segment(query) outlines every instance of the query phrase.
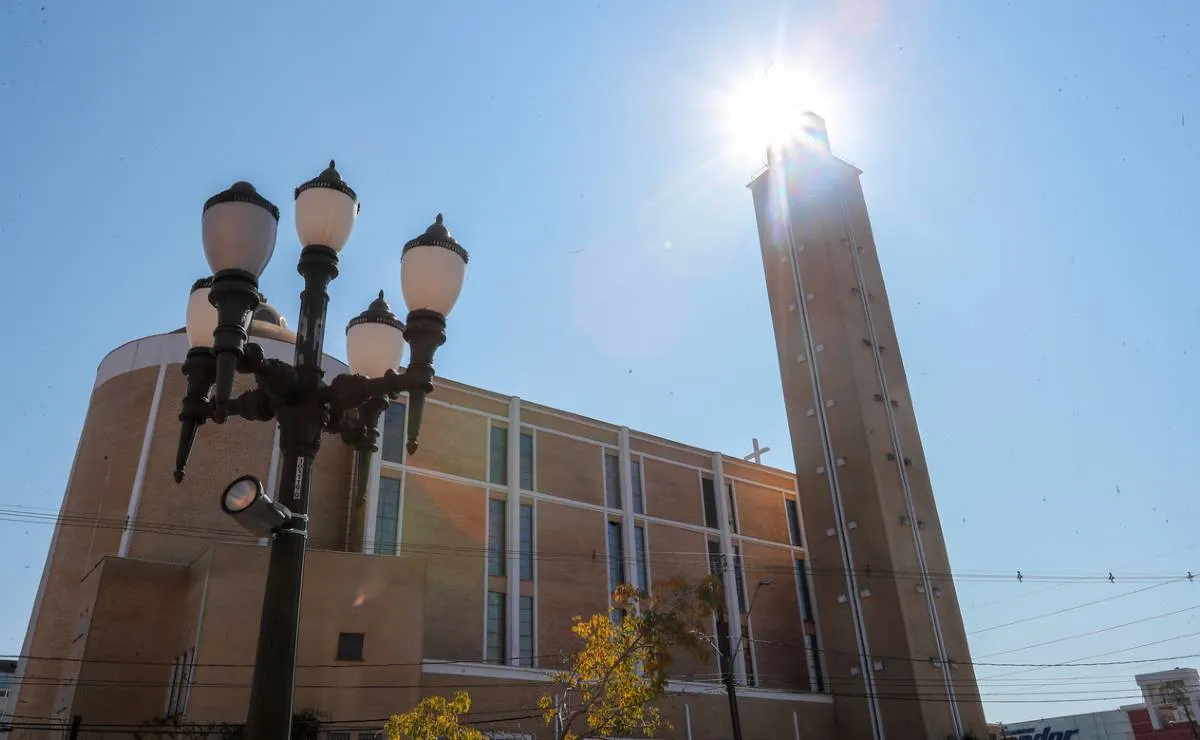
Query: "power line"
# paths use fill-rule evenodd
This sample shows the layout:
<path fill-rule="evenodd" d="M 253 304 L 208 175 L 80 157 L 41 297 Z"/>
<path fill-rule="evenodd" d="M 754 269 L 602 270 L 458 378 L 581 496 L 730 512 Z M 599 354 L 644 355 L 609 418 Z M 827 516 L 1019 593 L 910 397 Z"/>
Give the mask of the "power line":
<path fill-rule="evenodd" d="M 52 523 L 65 526 L 118 530 L 129 529 L 140 532 L 184 537 L 237 544 L 256 544 L 258 539 L 232 529 L 180 525 L 170 522 L 155 522 L 143 520 L 127 523 L 125 519 L 77 514 L 38 513 L 35 509 L 16 509 L 0 507 L 0 522 L 35 523 Z M 1117 579 L 1109 572 L 1089 573 L 1020 573 L 1021 581 L 1056 583 L 1141 582 L 1161 584 L 1192 579 L 1180 573 L 1149 573 L 1127 574 Z M 521 554 L 520 549 L 493 549 L 485 545 L 465 546 L 408 543 L 401 545 L 401 554 L 411 554 L 485 558 L 491 555 Z M 963 582 L 1007 582 L 1017 577 L 1017 570 L 994 571 L 926 571 L 927 576 Z M 562 561 L 586 561 L 599 562 L 608 558 L 607 554 L 595 550 L 566 552 L 537 551 L 525 556 L 541 562 Z M 678 551 L 653 551 L 654 563 L 687 565 L 708 563 L 709 552 Z M 918 570 L 873 569 L 854 569 L 855 574 L 864 577 L 920 578 L 924 573 Z M 758 564 L 752 556 L 742 555 L 743 567 L 757 573 L 794 574 L 793 565 Z M 805 558 L 807 570 L 814 576 L 842 577 L 847 572 L 842 568 L 827 568 L 814 565 Z"/>
<path fill-rule="evenodd" d="M 1164 618 L 1200 609 L 1200 604 L 1168 612 L 1154 615 L 1111 626 L 1074 634 L 1042 642 L 979 656 L 983 658 L 1004 655 L 1044 646 L 1058 643 L 1106 632 L 1133 625 Z"/>
<path fill-rule="evenodd" d="M 1057 615 L 1105 602 L 1123 598 L 1141 593 L 1173 583 L 1184 582 L 1187 578 L 1182 578 L 1171 581 L 1166 581 L 1131 591 L 1094 600 L 1057 610 L 1037 615 L 1026 617 L 1019 619 L 969 632 L 968 635 L 976 635 L 1007 627 Z"/>

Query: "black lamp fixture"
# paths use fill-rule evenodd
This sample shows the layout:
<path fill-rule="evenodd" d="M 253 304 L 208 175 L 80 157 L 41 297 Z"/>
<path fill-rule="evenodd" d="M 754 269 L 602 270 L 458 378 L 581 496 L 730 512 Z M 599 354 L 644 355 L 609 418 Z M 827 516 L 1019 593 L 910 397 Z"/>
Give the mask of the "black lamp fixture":
<path fill-rule="evenodd" d="M 221 508 L 254 534 L 273 537 L 247 725 L 247 740 L 286 740 L 290 733 L 299 611 L 312 467 L 324 433 L 335 434 L 358 451 L 376 451 L 379 421 L 390 400 L 405 392 L 409 395 L 406 436 L 408 453 L 416 453 L 425 395 L 433 391 L 434 353 L 445 341 L 446 318 L 461 293 L 469 254 L 450 235 L 440 214 L 425 232 L 404 244 L 401 254 L 401 287 L 409 312 L 403 323 L 392 313 L 383 293 L 346 328 L 350 372 L 326 381 L 321 367 L 329 285 L 337 276 L 340 251 L 347 243 L 360 210 L 358 198 L 331 162 L 318 176 L 295 189 L 295 226 L 302 246 L 298 269 L 304 280 L 293 363 L 270 358 L 249 338 L 252 316 L 263 300 L 257 282 L 274 252 L 280 210 L 247 182 L 238 182 L 205 202 L 202 214 L 203 247 L 212 275 L 195 282 L 188 298 L 186 331 L 190 348 L 183 365 L 188 387 L 180 411 L 181 428 L 174 478 L 181 483 L 200 426 L 210 420 L 219 424 L 231 417 L 277 422 L 284 470 L 277 495 L 273 501 L 251 475 L 238 478 L 222 493 Z M 235 396 L 233 390 L 238 373 L 253 376 L 254 387 Z M 411 356 L 407 366 L 400 366 L 407 345 Z"/>

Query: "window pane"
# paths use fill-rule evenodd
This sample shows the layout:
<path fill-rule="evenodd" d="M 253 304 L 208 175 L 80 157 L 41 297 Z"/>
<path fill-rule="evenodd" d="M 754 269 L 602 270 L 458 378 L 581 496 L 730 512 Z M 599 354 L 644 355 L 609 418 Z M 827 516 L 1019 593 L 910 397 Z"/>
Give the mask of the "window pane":
<path fill-rule="evenodd" d="M 825 692 L 822 664 L 820 653 L 817 647 L 815 635 L 806 634 L 804 638 L 806 651 L 808 653 L 810 685 L 811 690 L 818 692 Z"/>
<path fill-rule="evenodd" d="M 644 513 L 644 497 L 642 481 L 642 467 L 640 459 L 635 459 L 631 461 L 633 509 L 635 513 Z"/>
<path fill-rule="evenodd" d="M 534 631 L 533 627 L 534 611 L 533 596 L 519 596 L 519 647 L 520 651 L 519 660 L 519 665 L 533 667 L 534 641 Z"/>
<path fill-rule="evenodd" d="M 750 686 L 756 686 L 756 668 L 754 660 L 753 639 L 748 630 L 744 627 L 744 632 L 747 636 L 745 646 L 743 650 L 745 657 L 745 662 L 747 678 L 747 684 Z"/>
<path fill-rule="evenodd" d="M 519 534 L 520 542 L 520 579 L 526 581 L 533 581 L 533 505 L 523 503 L 520 507 L 520 530 Z"/>
<path fill-rule="evenodd" d="M 399 463 L 403 462 L 405 429 L 406 408 L 405 404 L 393 400 L 385 413 L 381 444 L 381 454 L 383 460 Z"/>
<path fill-rule="evenodd" d="M 813 617 L 813 613 L 810 593 L 807 578 L 805 561 L 801 560 L 795 560 L 795 575 L 800 604 L 802 618 L 806 620 L 811 621 Z"/>
<path fill-rule="evenodd" d="M 505 594 L 498 592 L 489 592 L 487 603 L 487 631 L 486 636 L 487 648 L 486 661 L 490 663 L 505 663 Z"/>
<path fill-rule="evenodd" d="M 619 471 L 619 460 L 617 456 L 612 454 L 605 454 L 605 478 L 606 500 L 607 506 L 616 509 L 621 509 L 621 497 Z"/>
<path fill-rule="evenodd" d="M 733 488 L 732 483 L 727 483 L 727 492 L 729 524 L 731 532 L 738 533 L 737 518 L 737 513 Z"/>
<path fill-rule="evenodd" d="M 488 499 L 488 575 L 493 576 L 505 576 L 505 516 L 506 502 L 498 499 Z"/>
<path fill-rule="evenodd" d="M 363 661 L 364 633 L 339 633 L 337 647 L 336 661 Z"/>
<path fill-rule="evenodd" d="M 625 578 L 621 526 L 620 522 L 608 522 L 609 575 L 609 588 L 610 592 L 626 582 Z"/>
<path fill-rule="evenodd" d="M 719 541 L 708 540 L 707 545 L 709 560 L 709 569 L 710 575 L 719 576 L 723 570 L 723 561 Z"/>
<path fill-rule="evenodd" d="M 637 569 L 638 589 L 643 593 L 649 594 L 649 587 L 647 553 L 644 527 L 638 525 L 635 529 L 635 556 Z"/>
<path fill-rule="evenodd" d="M 395 554 L 396 550 L 399 518 L 401 488 L 399 478 L 380 477 L 379 485 L 373 553 L 377 554 L 390 555 Z"/>
<path fill-rule="evenodd" d="M 715 529 L 719 527 L 719 523 L 717 512 L 714 483 L 711 478 L 702 478 L 702 493 L 705 522 L 707 527 Z"/>
<path fill-rule="evenodd" d="M 744 578 L 743 565 L 740 550 L 740 546 L 734 544 L 733 549 L 734 570 L 739 607 L 742 612 L 746 612 L 746 596 Z"/>
<path fill-rule="evenodd" d="M 490 429 L 490 450 L 489 481 L 494 484 L 507 485 L 507 452 L 508 430 L 504 427 L 492 425 Z"/>
<path fill-rule="evenodd" d="M 803 546 L 800 531 L 797 500 L 789 498 L 785 500 L 785 505 L 790 541 L 793 546 Z"/>
<path fill-rule="evenodd" d="M 528 432 L 522 432 L 520 436 L 520 489 L 534 491 L 534 455 L 533 434 Z"/>

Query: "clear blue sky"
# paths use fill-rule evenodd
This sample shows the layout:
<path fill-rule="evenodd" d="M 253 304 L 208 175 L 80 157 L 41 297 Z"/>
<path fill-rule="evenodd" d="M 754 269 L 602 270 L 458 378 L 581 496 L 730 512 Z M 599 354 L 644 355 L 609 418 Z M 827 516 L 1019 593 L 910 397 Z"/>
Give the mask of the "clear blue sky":
<path fill-rule="evenodd" d="M 397 298 L 399 247 L 441 211 L 473 258 L 439 366 L 449 377 L 707 447 L 744 455 L 753 436 L 774 447 L 766 462 L 792 467 L 747 180 L 757 162 L 731 155 L 720 100 L 771 61 L 808 68 L 820 83 L 834 149 L 860 167 L 887 280 L 969 631 L 1139 588 L 1122 575 L 1200 573 L 1196 496 L 1200 482 L 1199 299 L 1200 5 L 1184 2 L 951 3 L 847 0 L 831 3 L 728 2 L 410 3 L 73 3 L 34 0 L 0 5 L 0 236 L 8 279 L 0 295 L 6 349 L 0 383 L 8 391 L 0 425 L 0 506 L 57 511 L 98 361 L 115 345 L 182 325 L 187 289 L 204 270 L 198 227 L 202 200 L 236 179 L 248 179 L 286 208 L 284 227 L 263 290 L 291 318 L 298 307 L 290 191 L 334 156 L 365 204 L 333 293 L 330 326 L 343 326 L 382 286 Z M 1111 707 L 1134 700 L 1133 672 L 1171 662 L 1037 671 L 984 683 L 990 719 L 1017 720 Z M 970 638 L 976 657 L 1200 604 L 1200 583 L 1173 585 Z M 0 652 L 18 653 L 51 530 L 48 525 L 0 521 Z M 1059 662 L 1200 630 L 1199 610 L 991 659 L 1014 662 Z M 978 573 L 1115 573 L 1117 584 L 988 583 Z M 1110 661 L 1200 653 L 1198 637 L 1117 653 Z M 979 667 L 981 679 L 1014 669 Z"/>

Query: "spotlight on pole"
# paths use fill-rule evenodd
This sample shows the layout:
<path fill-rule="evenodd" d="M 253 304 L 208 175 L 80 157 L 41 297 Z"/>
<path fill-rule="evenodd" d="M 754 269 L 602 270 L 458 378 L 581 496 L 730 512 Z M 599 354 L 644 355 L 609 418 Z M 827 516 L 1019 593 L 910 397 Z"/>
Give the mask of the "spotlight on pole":
<path fill-rule="evenodd" d="M 233 481 L 223 492 L 221 498 L 221 507 L 224 512 L 234 518 L 236 522 L 249 532 L 258 537 L 266 537 L 290 522 L 293 516 L 292 512 L 286 507 L 271 500 L 264 492 L 261 482 L 253 475 L 245 475 Z"/>

